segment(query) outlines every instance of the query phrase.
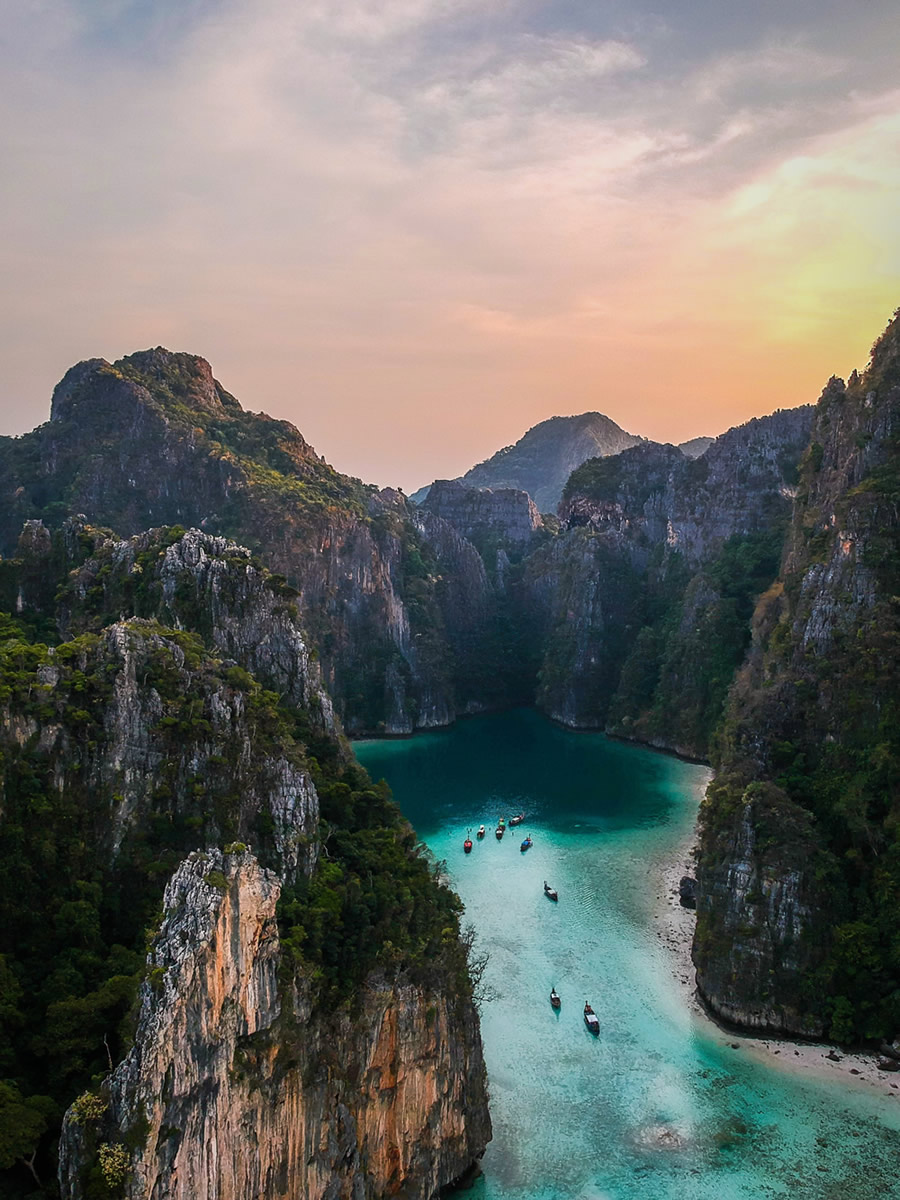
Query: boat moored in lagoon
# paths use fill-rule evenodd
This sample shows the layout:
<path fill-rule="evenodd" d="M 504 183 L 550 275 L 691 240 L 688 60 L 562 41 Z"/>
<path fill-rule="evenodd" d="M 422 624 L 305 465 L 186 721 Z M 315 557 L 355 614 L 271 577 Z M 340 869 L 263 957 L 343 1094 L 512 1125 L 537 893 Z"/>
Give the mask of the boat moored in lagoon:
<path fill-rule="evenodd" d="M 484 824 L 481 824 L 477 832 L 477 837 L 479 840 L 484 838 L 486 832 Z"/>
<path fill-rule="evenodd" d="M 543 886 L 545 896 L 552 901 L 558 901 L 558 892 L 554 889 L 550 887 L 545 879 Z"/>
<path fill-rule="evenodd" d="M 551 989 L 550 998 L 550 1004 L 555 1010 L 559 1010 L 561 1007 L 561 999 L 554 987 Z"/>
<path fill-rule="evenodd" d="M 524 853 L 533 846 L 533 840 L 530 835 L 524 839 L 520 845 L 520 851 Z"/>
<path fill-rule="evenodd" d="M 505 831 L 505 826 L 501 824 L 497 828 L 495 832 L 496 837 L 498 841 L 502 839 Z"/>
<path fill-rule="evenodd" d="M 600 1029 L 599 1019 L 590 1004 L 585 1001 L 584 1012 L 584 1020 L 589 1032 L 596 1036 L 599 1035 Z"/>
<path fill-rule="evenodd" d="M 467 836 L 464 842 L 464 850 L 465 854 L 471 853 L 473 847 L 473 843 L 470 836 Z"/>
<path fill-rule="evenodd" d="M 516 826 L 524 822 L 525 817 L 525 813 L 522 812 L 517 815 L 510 818 L 508 824 L 509 822 L 510 827 Z"/>

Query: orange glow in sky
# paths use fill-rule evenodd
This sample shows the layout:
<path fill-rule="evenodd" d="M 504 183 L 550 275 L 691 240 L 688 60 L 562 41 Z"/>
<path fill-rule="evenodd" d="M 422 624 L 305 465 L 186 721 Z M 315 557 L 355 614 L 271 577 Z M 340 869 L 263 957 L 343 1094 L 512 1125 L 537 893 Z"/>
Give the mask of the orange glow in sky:
<path fill-rule="evenodd" d="M 340 470 L 411 490 L 437 476 L 455 476 L 550 415 L 601 410 L 631 432 L 672 442 L 720 431 L 751 416 L 816 399 L 828 376 L 864 366 L 870 346 L 900 302 L 900 93 L 894 86 L 898 29 L 893 4 L 822 0 L 810 25 L 808 5 L 757 6 L 756 14 L 685 0 L 659 12 L 633 4 L 519 3 L 515 0 L 348 0 L 116 3 L 51 0 L 10 15 L 0 57 L 6 187 L 0 202 L 2 433 L 19 433 L 46 419 L 52 386 L 72 362 L 99 354 L 110 359 L 155 344 L 202 354 L 244 406 L 290 419 Z"/>

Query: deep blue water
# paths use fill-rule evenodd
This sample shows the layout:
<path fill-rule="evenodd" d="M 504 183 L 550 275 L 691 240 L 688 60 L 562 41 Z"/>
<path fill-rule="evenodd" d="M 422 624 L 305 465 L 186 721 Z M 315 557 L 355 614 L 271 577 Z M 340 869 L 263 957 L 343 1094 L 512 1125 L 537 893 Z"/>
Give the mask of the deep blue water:
<path fill-rule="evenodd" d="M 690 832 L 707 773 L 704 768 L 591 734 L 565 732 L 527 709 L 464 721 L 451 729 L 404 740 L 356 743 L 357 755 L 375 778 L 387 778 L 401 807 L 447 870 L 490 957 L 486 978 L 495 996 L 481 1006 L 494 1132 L 472 1200 L 744 1200 L 789 1196 L 799 1200 L 856 1200 L 900 1196 L 900 1100 L 835 1081 L 800 1079 L 731 1050 L 725 1035 L 689 1013 L 671 978 L 671 958 L 660 944 L 653 918 L 661 862 Z M 493 833 L 498 817 L 526 810 L 527 823 L 498 842 Z M 588 998 L 602 1021 L 599 1039 L 588 1034 L 581 1017 Z M 461 842 L 483 822 L 488 836 L 465 857 Z M 544 878 L 560 891 L 556 906 L 542 895 Z M 564 1000 L 559 1015 L 547 1003 L 554 984 Z M 518 846 L 527 831 L 535 845 L 523 855 Z"/>

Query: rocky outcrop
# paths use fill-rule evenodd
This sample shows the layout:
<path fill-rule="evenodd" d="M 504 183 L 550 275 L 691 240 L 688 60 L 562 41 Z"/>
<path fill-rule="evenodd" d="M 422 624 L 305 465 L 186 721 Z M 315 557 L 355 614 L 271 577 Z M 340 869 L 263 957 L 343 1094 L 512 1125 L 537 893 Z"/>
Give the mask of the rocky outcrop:
<path fill-rule="evenodd" d="M 592 412 L 568 417 L 553 417 L 531 428 L 518 442 L 499 451 L 490 458 L 471 469 L 457 481 L 471 488 L 514 489 L 528 492 L 541 513 L 553 513 L 559 503 L 567 479 L 578 466 L 590 458 L 615 454 L 644 440 L 625 431 L 603 414 Z M 430 491 L 424 487 L 411 498 L 421 504 Z"/>
<path fill-rule="evenodd" d="M 294 590 L 283 577 L 268 572 L 245 548 L 233 541 L 194 529 L 181 534 L 164 529 L 148 531 L 123 541 L 88 527 L 83 520 L 73 519 L 64 528 L 64 543 L 71 547 L 70 568 L 60 596 L 60 624 L 68 635 L 102 629 L 110 620 L 131 608 L 168 626 L 202 631 L 209 646 L 227 658 L 232 659 L 296 706 L 308 712 L 316 724 L 328 732 L 336 730 L 332 702 L 322 683 L 318 661 L 301 626 Z"/>
<path fill-rule="evenodd" d="M 832 899 L 821 882 L 828 877 L 830 866 L 810 815 L 792 802 L 780 788 L 756 783 L 744 790 L 732 819 L 707 838 L 700 867 L 700 884 L 696 903 L 698 918 L 694 947 L 698 989 L 716 1013 L 728 1021 L 751 1028 L 778 1030 L 815 1038 L 827 1031 L 822 1017 L 801 999 L 800 982 L 813 974 L 822 953 L 822 934 L 833 913 Z M 712 783 L 706 805 L 719 805 L 727 780 Z"/>
<path fill-rule="evenodd" d="M 553 718 L 578 727 L 598 727 L 691 757 L 704 758 L 729 685 L 746 649 L 753 603 L 776 574 L 800 456 L 807 445 L 812 409 L 807 407 L 773 414 L 724 433 L 698 459 L 687 459 L 677 447 L 646 443 L 582 465 L 569 479 L 559 511 L 562 531 L 553 548 L 541 548 L 526 562 L 523 585 L 543 607 L 553 631 L 544 652 L 537 700 Z M 542 575 L 552 580 L 549 588 L 539 586 Z"/>
<path fill-rule="evenodd" d="M 189 856 L 166 887 L 164 921 L 151 952 L 151 972 L 144 985 L 134 1046 L 103 1089 L 109 1105 L 99 1120 L 85 1123 L 70 1113 L 60 1144 L 61 1194 L 69 1200 L 82 1198 L 100 1145 L 131 1145 L 123 1195 L 138 1200 L 219 1200 L 366 1197 L 400 1194 L 425 1200 L 462 1175 L 481 1154 L 490 1136 L 481 1045 L 474 1011 L 465 1018 L 447 990 L 373 977 L 350 1013 L 328 1014 L 312 1008 L 301 978 L 284 986 L 276 912 L 280 886 L 277 876 L 262 869 L 249 851 L 226 855 L 214 851 Z"/>
<path fill-rule="evenodd" d="M 349 732 L 407 733 L 455 718 L 455 702 L 447 669 L 453 651 L 440 640 L 441 613 L 430 575 L 419 570 L 424 548 L 401 493 L 366 486 L 331 469 L 291 424 L 248 412 L 220 386 L 204 359 L 157 348 L 110 363 L 96 358 L 72 367 L 54 392 L 51 421 L 22 438 L 0 438 L 0 552 L 13 553 L 24 521 L 42 518 L 51 529 L 76 513 L 126 539 L 154 526 L 190 526 L 264 552 L 266 567 L 285 576 L 303 625 L 316 648 L 324 682 L 339 715 Z M 418 653 L 422 641 L 431 643 L 428 654 Z"/>
<path fill-rule="evenodd" d="M 719 436 L 698 458 L 688 458 L 675 447 L 648 443 L 614 457 L 585 463 L 567 482 L 559 517 L 568 526 L 585 526 L 670 557 L 677 554 L 693 569 L 705 562 L 733 536 L 750 534 L 771 527 L 773 517 L 788 512 L 796 483 L 799 458 L 808 445 L 813 413 L 809 405 L 754 419 Z"/>
<path fill-rule="evenodd" d="M 249 676 L 238 677 L 205 654 L 199 640 L 170 633 L 156 623 L 134 618 L 110 626 L 99 637 L 89 634 L 34 657 L 33 669 L 22 675 L 3 712 L 0 735 L 13 788 L 18 759 L 27 757 L 63 798 L 82 798 L 79 818 L 90 829 L 96 854 L 110 867 L 126 864 L 145 847 L 148 826 L 166 824 L 172 841 L 208 838 L 220 843 L 234 839 L 259 840 L 264 827 L 266 855 L 288 880 L 309 872 L 316 862 L 319 808 L 316 790 L 299 747 L 290 747 L 271 735 L 272 707 Z"/>
<path fill-rule="evenodd" d="M 30 1083 L 24 1101 L 43 1116 L 29 1127 L 41 1171 L 55 1153 L 55 1114 L 72 1105 L 61 1147 L 61 1188 L 72 1196 L 430 1196 L 474 1164 L 490 1136 L 481 1046 L 465 945 L 457 938 L 460 903 L 440 882 L 384 786 L 375 786 L 354 761 L 324 711 L 325 698 L 287 587 L 235 543 L 205 533 L 155 530 L 123 541 L 73 521 L 51 537 L 37 521 L 26 528 L 15 558 L 0 562 L 2 594 L 21 598 L 19 616 L 0 614 L 0 858 L 16 868 L 0 875 L 0 962 L 16 971 L 9 1014 L 19 1040 L 0 1045 L 10 1073 Z M 141 977 L 140 1015 L 133 1043 L 128 1015 Z M 35 634 L 61 628 L 69 640 L 47 647 Z M 151 929 L 158 929 L 146 968 L 140 965 Z M 105 621 L 136 608 L 145 615 Z"/>
<path fill-rule="evenodd" d="M 890 949 L 897 884 L 896 783 L 900 752 L 897 693 L 900 496 L 897 449 L 900 430 L 900 333 L 897 317 L 876 345 L 866 374 L 829 382 L 817 407 L 810 446 L 803 463 L 781 576 L 756 607 L 750 653 L 733 689 L 720 742 L 719 777 L 703 809 L 695 954 L 699 987 L 713 1008 L 740 1022 L 802 1032 L 824 1031 L 837 1040 L 894 1035 L 900 1022 L 896 1001 L 900 977 Z M 762 790 L 776 805 L 762 832 L 747 803 Z"/>
<path fill-rule="evenodd" d="M 437 480 L 431 486 L 423 507 L 436 516 L 440 517 L 476 546 L 492 543 L 518 547 L 531 541 L 533 535 L 542 525 L 540 514 L 534 503 L 525 491 L 508 488 L 493 488 L 468 487 L 455 480 Z"/>

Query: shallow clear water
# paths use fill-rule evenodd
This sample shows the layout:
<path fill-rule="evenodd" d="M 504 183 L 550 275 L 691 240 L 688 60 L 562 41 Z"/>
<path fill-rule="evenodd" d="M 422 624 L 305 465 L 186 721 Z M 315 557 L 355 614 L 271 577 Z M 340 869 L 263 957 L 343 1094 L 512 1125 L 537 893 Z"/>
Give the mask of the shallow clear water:
<path fill-rule="evenodd" d="M 386 777 L 401 807 L 447 870 L 490 957 L 486 978 L 497 996 L 483 1005 L 482 1023 L 495 1133 L 471 1200 L 634 1200 L 745 1200 L 785 1196 L 805 1200 L 862 1200 L 900 1195 L 900 1101 L 835 1082 L 797 1079 L 730 1049 L 724 1036 L 689 1014 L 671 980 L 671 958 L 658 941 L 652 918 L 660 860 L 685 837 L 693 823 L 706 769 L 596 735 L 565 732 L 527 709 L 464 721 L 451 729 L 406 740 L 356 743 L 357 755 L 375 778 Z M 527 812 L 526 823 L 497 842 L 493 832 L 499 816 Z M 581 1017 L 586 998 L 601 1018 L 601 1037 L 590 1036 Z M 461 842 L 483 822 L 488 835 L 465 857 Z M 543 897 L 544 878 L 560 891 L 558 905 Z M 559 1015 L 547 1003 L 554 984 L 564 1000 Z M 526 831 L 535 839 L 531 851 L 519 852 Z"/>

